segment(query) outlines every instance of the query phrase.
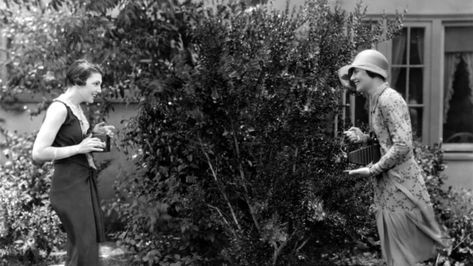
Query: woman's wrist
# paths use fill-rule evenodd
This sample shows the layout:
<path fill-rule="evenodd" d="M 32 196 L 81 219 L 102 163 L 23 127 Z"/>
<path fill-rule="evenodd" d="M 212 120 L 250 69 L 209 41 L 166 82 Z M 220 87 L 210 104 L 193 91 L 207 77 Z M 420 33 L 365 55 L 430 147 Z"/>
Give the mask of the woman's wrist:
<path fill-rule="evenodd" d="M 58 148 L 54 148 L 52 149 L 53 151 L 53 161 L 57 159 L 57 154 Z"/>
<path fill-rule="evenodd" d="M 378 175 L 382 172 L 384 171 L 380 170 L 379 166 L 377 164 L 373 164 L 368 167 L 370 176 L 374 176 Z"/>
<path fill-rule="evenodd" d="M 361 143 L 367 143 L 369 139 L 369 135 L 362 133 L 360 137 L 360 135 L 358 135 L 358 142 Z"/>
<path fill-rule="evenodd" d="M 80 146 L 79 144 L 77 145 L 72 146 L 73 148 L 73 153 L 74 155 L 79 154 L 81 154 L 80 150 Z"/>

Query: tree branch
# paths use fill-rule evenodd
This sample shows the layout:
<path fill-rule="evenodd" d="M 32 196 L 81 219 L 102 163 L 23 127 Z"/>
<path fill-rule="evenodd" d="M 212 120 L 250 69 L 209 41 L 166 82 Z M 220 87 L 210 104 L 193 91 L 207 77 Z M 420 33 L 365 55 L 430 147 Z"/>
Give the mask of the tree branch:
<path fill-rule="evenodd" d="M 273 254 L 272 265 L 276 266 L 275 265 L 277 264 L 277 260 L 283 249 L 283 248 L 287 246 L 287 245 L 292 239 L 294 237 L 297 235 L 297 231 L 294 231 L 287 239 L 278 246 L 277 245 L 276 241 L 273 246 L 274 248 L 274 252 Z M 299 250 L 308 240 L 308 239 L 298 248 Z"/>
<path fill-rule="evenodd" d="M 205 150 L 201 139 L 199 137 L 199 142 L 203 153 L 206 158 L 207 162 L 212 174 L 212 176 L 216 184 L 219 191 L 223 197 L 231 213 L 233 219 L 239 231 L 240 230 L 241 230 L 238 220 L 231 204 L 228 198 L 228 197 L 223 190 L 218 180 L 217 174 L 211 162 L 210 158 Z"/>
<path fill-rule="evenodd" d="M 292 168 L 293 175 L 296 171 L 297 160 L 298 152 L 298 148 L 296 148 L 294 157 L 293 170 Z"/>
<path fill-rule="evenodd" d="M 236 132 L 232 122 L 233 137 L 238 163 L 239 172 L 241 180 L 241 184 L 244 190 L 244 197 L 247 204 L 254 224 L 259 234 L 260 236 L 261 234 L 261 230 L 254 211 L 250 201 L 248 189 L 246 185 L 246 180 L 241 161 L 239 146 L 239 143 L 236 137 Z"/>
<path fill-rule="evenodd" d="M 227 225 L 230 229 L 230 230 L 232 233 L 235 239 L 237 239 L 237 235 L 235 231 L 225 217 L 221 211 L 215 206 L 208 204 L 207 205 L 207 206 L 217 211 L 223 220 L 226 225 L 227 223 Z"/>

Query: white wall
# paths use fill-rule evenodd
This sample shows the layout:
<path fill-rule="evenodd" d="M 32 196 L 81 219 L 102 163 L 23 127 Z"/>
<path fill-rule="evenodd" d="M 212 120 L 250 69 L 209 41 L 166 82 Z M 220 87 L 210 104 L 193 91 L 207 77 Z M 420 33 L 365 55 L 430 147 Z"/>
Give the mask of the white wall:
<path fill-rule="evenodd" d="M 362 5 L 367 7 L 367 14 L 393 14 L 397 11 L 402 12 L 406 10 L 408 15 L 434 15 L 453 14 L 464 15 L 473 14 L 473 0 L 363 0 Z M 345 10 L 349 11 L 353 10 L 358 0 L 328 0 L 330 5 L 334 5 L 338 2 Z M 274 7 L 278 9 L 286 8 L 287 0 L 272 0 Z M 302 5 L 306 0 L 288 0 L 291 7 Z"/>
<path fill-rule="evenodd" d="M 451 186 L 458 189 L 463 188 L 469 189 L 473 190 L 473 164 L 471 160 L 446 160 L 446 165 L 447 167 L 444 173 L 448 178 L 445 181 L 446 186 Z"/>

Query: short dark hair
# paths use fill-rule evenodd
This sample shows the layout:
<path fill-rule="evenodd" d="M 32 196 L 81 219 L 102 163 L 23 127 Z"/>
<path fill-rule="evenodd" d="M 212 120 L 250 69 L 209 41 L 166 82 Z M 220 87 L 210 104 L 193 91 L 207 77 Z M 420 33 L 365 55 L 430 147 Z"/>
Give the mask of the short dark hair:
<path fill-rule="evenodd" d="M 386 78 L 381 75 L 377 73 L 372 72 L 367 70 L 365 70 L 368 76 L 372 78 L 378 77 L 379 78 L 384 81 L 386 81 Z"/>
<path fill-rule="evenodd" d="M 103 70 L 96 64 L 91 63 L 85 59 L 80 59 L 75 61 L 71 64 L 67 70 L 66 75 L 66 87 L 77 85 L 80 86 L 84 86 L 87 80 L 93 73 L 97 73 L 103 75 Z"/>
<path fill-rule="evenodd" d="M 386 78 L 379 74 L 365 69 L 362 70 L 366 71 L 367 75 L 371 78 L 373 78 L 377 77 L 384 81 L 386 81 Z M 348 79 L 350 79 L 352 75 L 355 68 L 350 68 L 348 74 Z"/>

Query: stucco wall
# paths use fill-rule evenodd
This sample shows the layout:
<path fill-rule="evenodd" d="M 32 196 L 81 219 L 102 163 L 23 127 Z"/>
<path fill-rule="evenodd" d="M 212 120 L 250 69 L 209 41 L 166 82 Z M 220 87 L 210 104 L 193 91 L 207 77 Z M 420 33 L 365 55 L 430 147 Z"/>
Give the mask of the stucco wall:
<path fill-rule="evenodd" d="M 446 186 L 451 186 L 455 188 L 464 188 L 473 190 L 473 164 L 472 160 L 450 160 L 446 159 L 446 164 L 447 168 L 444 172 L 448 178 L 445 181 Z"/>
<path fill-rule="evenodd" d="M 367 14 L 393 14 L 397 11 L 402 12 L 406 10 L 408 15 L 433 15 L 456 14 L 460 15 L 463 14 L 473 14 L 473 0 L 365 0 L 361 3 L 367 7 Z M 344 9 L 349 11 L 354 9 L 355 5 L 360 1 L 352 0 L 329 0 L 330 5 L 334 5 L 338 2 Z M 275 8 L 280 9 L 286 8 L 287 0 L 272 0 L 273 4 Z M 289 3 L 290 7 L 297 6 L 303 4 L 306 0 L 290 0 Z"/>

